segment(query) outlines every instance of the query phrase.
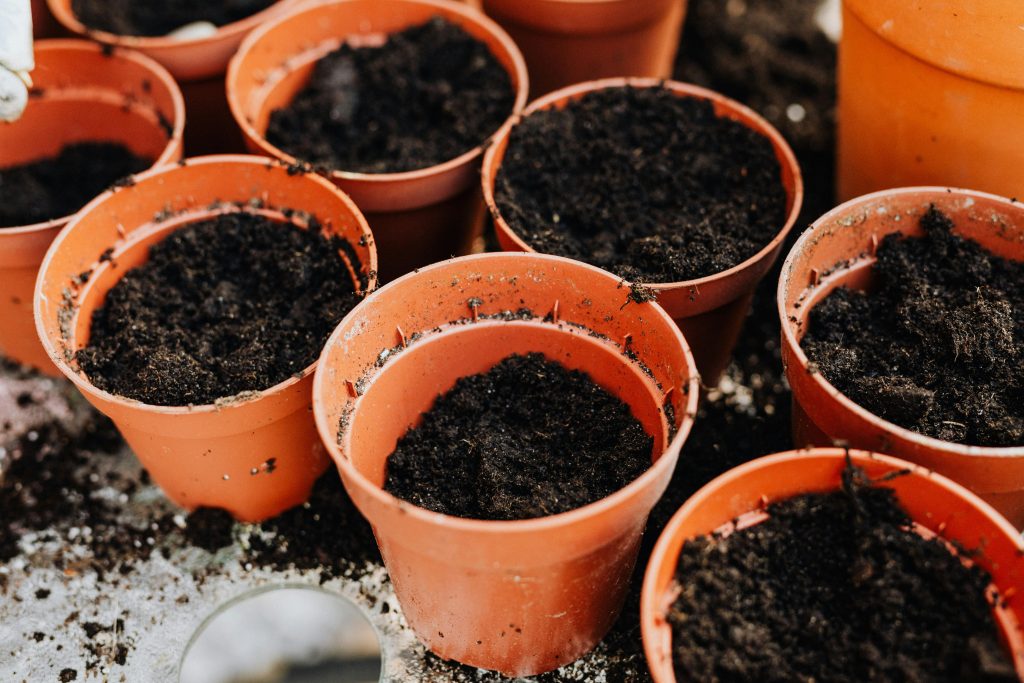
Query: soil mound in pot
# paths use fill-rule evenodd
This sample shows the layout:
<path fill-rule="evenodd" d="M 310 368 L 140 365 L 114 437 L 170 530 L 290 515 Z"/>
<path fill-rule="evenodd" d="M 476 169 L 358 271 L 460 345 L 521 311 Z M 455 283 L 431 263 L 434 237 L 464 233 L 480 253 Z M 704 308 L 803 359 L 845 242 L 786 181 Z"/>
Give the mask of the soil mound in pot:
<path fill-rule="evenodd" d="M 437 18 L 389 36 L 380 47 L 353 47 L 347 43 L 317 62 L 310 80 L 289 105 L 272 113 L 266 135 L 268 142 L 302 160 L 334 170 L 368 173 L 404 172 L 433 166 L 453 159 L 477 147 L 498 130 L 514 109 L 515 93 L 510 76 L 486 46 L 453 23 Z"/>
<path fill-rule="evenodd" d="M 74 214 L 93 198 L 121 179 L 149 168 L 155 160 L 138 157 L 123 145 L 104 142 L 86 142 L 65 146 L 56 156 L 40 159 L 29 163 L 0 168 L 0 228 L 30 225 Z"/>
<path fill-rule="evenodd" d="M 873 271 L 876 281 L 870 293 L 839 288 L 812 310 L 808 332 L 801 345 L 823 376 L 847 396 L 875 414 L 895 424 L 946 441 L 982 446 L 1004 447 L 1024 445 L 1024 264 L 997 257 L 975 242 L 953 234 L 953 221 L 933 207 L 920 220 L 926 236 L 906 239 L 890 234 L 879 246 Z"/>
<path fill-rule="evenodd" d="M 137 0 L 72 0 L 72 10 L 76 16 L 86 27 L 119 35 L 156 37 L 166 35 L 188 24 L 202 21 L 221 26 L 246 18 L 274 4 L 278 0 L 228 0 L 213 2 L 206 0 L 174 0 L 159 2 L 141 2 Z"/>
<path fill-rule="evenodd" d="M 496 178 L 495 199 L 503 219 L 534 249 L 592 263 L 632 281 L 673 282 L 698 278 L 731 268 L 762 250 L 786 223 L 786 198 L 779 165 L 769 140 L 739 123 L 716 116 L 710 102 L 675 95 L 668 89 L 620 87 L 593 92 L 561 109 L 538 110 L 512 129 L 508 147 Z"/>
<path fill-rule="evenodd" d="M 599 500 L 624 487 L 650 467 L 653 441 L 624 402 L 597 385 L 586 373 L 568 369 L 533 352 L 525 356 L 512 355 L 484 373 L 459 379 L 450 391 L 438 397 L 419 423 L 402 437 L 387 462 L 386 491 L 426 509 L 461 517 L 491 520 L 529 519 L 565 512 Z"/>
<path fill-rule="evenodd" d="M 323 236 L 317 225 L 302 229 L 248 213 L 229 213 L 179 229 L 151 248 L 148 262 L 131 270 L 110 290 L 102 307 L 94 311 L 89 344 L 77 354 L 79 364 L 97 388 L 153 405 L 177 406 L 206 404 L 244 392 L 265 390 L 301 372 L 315 361 L 332 329 L 359 300 L 340 251 L 348 246 L 340 239 Z"/>
<path fill-rule="evenodd" d="M 769 506 L 767 521 L 723 537 L 704 537 L 686 542 L 680 555 L 676 578 L 682 590 L 668 615 L 673 628 L 674 663 L 678 681 L 827 681 L 834 683 L 873 681 L 1017 681 L 1012 662 L 1002 646 L 986 593 L 991 579 L 979 566 L 968 567 L 939 539 L 927 540 L 915 532 L 892 490 L 863 481 L 863 471 L 850 467 L 845 473 L 842 491 L 799 496 Z"/>

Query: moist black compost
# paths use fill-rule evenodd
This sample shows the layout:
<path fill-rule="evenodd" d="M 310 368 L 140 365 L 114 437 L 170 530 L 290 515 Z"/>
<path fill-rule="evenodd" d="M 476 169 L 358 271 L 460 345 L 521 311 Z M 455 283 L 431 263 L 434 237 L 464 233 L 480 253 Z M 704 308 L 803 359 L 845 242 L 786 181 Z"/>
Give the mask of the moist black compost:
<path fill-rule="evenodd" d="M 193 22 L 207 22 L 221 26 L 246 18 L 272 5 L 277 0 L 221 0 L 213 3 L 208 0 L 167 0 L 160 2 L 140 2 L 136 0 L 72 0 L 71 6 L 74 14 L 86 27 L 119 35 L 138 36 L 163 36 Z"/>

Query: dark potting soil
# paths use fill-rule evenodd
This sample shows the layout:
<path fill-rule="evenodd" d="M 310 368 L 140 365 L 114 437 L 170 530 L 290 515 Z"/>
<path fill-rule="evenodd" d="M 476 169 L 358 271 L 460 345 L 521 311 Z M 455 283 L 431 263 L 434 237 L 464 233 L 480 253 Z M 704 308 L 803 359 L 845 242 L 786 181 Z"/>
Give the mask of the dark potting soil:
<path fill-rule="evenodd" d="M 696 278 L 726 270 L 759 252 L 782 229 L 786 218 L 786 194 L 781 181 L 780 168 L 769 140 L 739 123 L 716 116 L 710 103 L 674 95 L 666 89 L 621 87 L 592 93 L 562 109 L 535 112 L 514 128 L 496 182 L 495 199 L 504 220 L 535 249 L 593 263 L 632 281 L 671 282 Z"/>
<path fill-rule="evenodd" d="M 453 23 L 437 18 L 389 36 L 383 46 L 354 48 L 347 44 L 318 61 L 310 81 L 289 105 L 272 113 L 266 135 L 269 142 L 298 158 L 316 165 L 349 172 L 380 173 L 411 171 L 449 161 L 478 146 L 496 132 L 513 111 L 515 95 L 510 76 L 486 46 Z"/>
<path fill-rule="evenodd" d="M 247 213 L 230 213 L 180 229 L 151 249 L 148 262 L 129 271 L 110 291 L 103 306 L 93 314 L 90 343 L 77 354 L 78 362 L 94 384 L 102 389 L 154 405 L 176 406 L 206 404 L 244 392 L 264 390 L 302 371 L 316 359 L 332 329 L 359 300 L 340 252 L 342 241 L 322 234 L 316 224 L 305 230 Z"/>
<path fill-rule="evenodd" d="M 1017 681 L 1013 666 L 1002 646 L 986 594 L 991 577 L 977 566 L 968 568 L 941 540 L 926 540 L 913 531 L 892 490 L 864 480 L 863 471 L 850 467 L 845 473 L 842 491 L 799 496 L 769 506 L 769 520 L 725 537 L 703 537 L 684 544 L 675 577 L 682 589 L 668 616 L 673 629 L 673 650 L 676 675 L 682 681 L 829 681 L 834 683 L 876 681 L 962 682 L 967 681 Z"/>
<path fill-rule="evenodd" d="M 222 26 L 248 17 L 272 5 L 277 0 L 221 0 L 213 3 L 208 0 L 172 0 L 161 2 L 140 2 L 136 0 L 72 0 L 72 12 L 86 27 L 119 35 L 140 36 L 164 36 L 188 24 L 203 21 Z"/>
<path fill-rule="evenodd" d="M 537 353 L 510 356 L 486 372 L 461 379 L 424 414 L 421 424 L 405 433 L 388 459 L 385 490 L 420 507 L 454 516 L 493 520 L 529 519 L 569 511 L 604 498 L 625 486 L 650 467 L 653 441 L 625 403 L 595 384 L 586 373 L 567 369 Z"/>
<path fill-rule="evenodd" d="M 186 540 L 195 547 L 203 548 L 209 552 L 215 552 L 221 548 L 232 545 L 233 541 L 233 530 L 235 521 L 228 511 L 217 508 L 199 508 L 190 513 L 187 518 L 184 533 Z"/>
<path fill-rule="evenodd" d="M 801 345 L 824 377 L 857 404 L 897 425 L 943 440 L 981 446 L 1016 446 L 1024 444 L 1024 264 L 996 257 L 975 242 L 956 236 L 952 221 L 933 207 L 920 218 L 925 237 L 904 239 L 891 234 L 880 244 L 872 271 L 877 280 L 870 293 L 840 288 L 811 311 L 809 329 Z"/>
<path fill-rule="evenodd" d="M 101 142 L 86 142 L 65 146 L 57 155 L 25 164 L 0 168 L 0 228 L 28 225 L 74 214 L 93 198 L 124 177 L 140 172 L 152 166 L 153 160 L 136 156 L 127 148 L 120 144 Z"/>

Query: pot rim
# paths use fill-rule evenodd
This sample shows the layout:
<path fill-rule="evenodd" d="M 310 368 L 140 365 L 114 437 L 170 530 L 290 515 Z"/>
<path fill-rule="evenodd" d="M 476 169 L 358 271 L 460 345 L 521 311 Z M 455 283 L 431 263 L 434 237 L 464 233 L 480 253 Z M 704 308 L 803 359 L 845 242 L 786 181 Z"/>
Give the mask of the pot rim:
<path fill-rule="evenodd" d="M 243 397 L 227 396 L 219 398 L 220 402 L 191 406 L 157 406 L 108 392 L 94 385 L 83 372 L 75 370 L 55 347 L 47 332 L 39 313 L 39 303 L 42 297 L 44 274 L 65 237 L 87 213 L 113 195 L 120 188 L 112 188 L 100 194 L 74 215 L 53 241 L 40 267 L 34 294 L 36 330 L 48 355 L 58 368 L 84 394 L 98 397 L 106 403 L 162 415 L 192 415 L 217 413 L 243 407 L 272 395 L 282 393 L 308 378 L 318 366 L 319 356 L 301 371 L 272 386 Z M 194 157 L 173 165 L 153 168 L 132 177 L 133 185 L 147 181 L 164 173 L 172 173 L 180 167 L 211 165 L 248 165 L 266 168 L 268 164 L 278 165 L 274 160 L 254 155 L 223 154 Z M 341 200 L 354 218 L 363 236 L 370 240 L 370 260 L 365 264 L 367 279 L 366 293 L 372 292 L 376 287 L 377 257 L 368 223 L 362 213 L 348 195 L 324 178 L 312 173 L 305 173 L 304 177 L 331 191 Z M 193 218 L 200 220 L 218 215 L 217 211 L 207 208 L 193 213 Z"/>
<path fill-rule="evenodd" d="M 608 496 L 569 511 L 547 516 L 522 520 L 484 520 L 460 517 L 431 511 L 394 496 L 369 480 L 342 452 L 338 442 L 338 425 L 327 420 L 327 412 L 322 406 L 323 386 L 329 381 L 325 373 L 315 372 L 313 383 L 313 405 L 317 428 L 330 456 L 347 480 L 356 485 L 379 505 L 401 509 L 420 523 L 442 526 L 458 532 L 500 535 L 511 533 L 532 534 L 572 525 L 616 508 L 650 485 L 675 458 L 665 457 L 674 449 L 680 451 L 691 430 L 699 401 L 699 376 L 688 344 L 676 325 L 661 306 L 651 302 L 653 315 L 661 317 L 684 350 L 689 374 L 685 384 L 687 395 L 680 425 L 657 460 L 638 477 Z M 479 266 L 480 271 L 487 272 L 487 260 L 514 258 L 530 260 L 540 264 L 547 262 L 567 264 L 596 271 L 620 283 L 619 278 L 595 266 L 555 255 L 519 252 L 497 252 L 470 255 L 436 263 L 405 275 L 380 288 L 376 292 L 385 292 L 393 285 L 449 265 L 454 261 Z M 320 361 L 330 352 L 344 332 L 340 323 L 326 343 Z M 348 314 L 357 316 L 360 308 L 373 304 L 365 299 Z M 634 362 L 624 357 L 622 362 Z"/>
<path fill-rule="evenodd" d="M 685 97 L 706 100 L 727 111 L 738 113 L 756 123 L 756 127 L 741 121 L 743 125 L 768 139 L 781 154 L 780 169 L 787 165 L 793 173 L 793 201 L 783 225 L 763 248 L 740 263 L 728 269 L 690 280 L 667 282 L 641 282 L 645 286 L 657 292 L 687 288 L 696 289 L 729 279 L 764 259 L 783 242 L 795 224 L 803 204 L 804 190 L 801 169 L 790 146 L 774 126 L 756 112 L 739 102 L 707 88 L 669 79 L 626 77 L 615 77 L 589 81 L 565 87 L 536 99 L 519 114 L 511 118 L 493 138 L 485 153 L 481 175 L 484 199 L 489 213 L 500 230 L 504 230 L 523 252 L 537 253 L 502 217 L 495 198 L 496 182 L 502 159 L 498 159 L 498 147 L 508 139 L 513 128 L 530 115 L 542 109 L 551 109 L 558 100 L 567 98 L 572 100 L 596 91 L 621 87 L 648 88 L 663 87 Z"/>
<path fill-rule="evenodd" d="M 809 359 L 803 350 L 787 310 L 786 284 L 793 278 L 796 258 L 810 244 L 818 241 L 827 228 L 845 216 L 858 212 L 866 205 L 888 197 L 921 194 L 948 196 L 954 194 L 970 198 L 982 198 L 1002 204 L 1020 213 L 1024 224 L 1024 204 L 995 194 L 966 189 L 941 186 L 913 186 L 878 191 L 848 200 L 824 214 L 800 235 L 783 263 L 776 295 L 777 308 L 781 321 L 783 352 L 788 347 L 802 372 L 808 372 Z M 820 372 L 809 373 L 816 387 L 838 402 L 843 409 L 882 430 L 923 448 L 955 455 L 992 458 L 1019 458 L 1024 456 L 1024 445 L 1003 447 L 980 446 L 950 442 L 916 432 L 890 422 L 854 402 L 824 378 Z"/>
<path fill-rule="evenodd" d="M 482 27 L 499 42 L 512 58 L 514 68 L 508 75 L 520 78 L 512 109 L 504 123 L 477 145 L 456 157 L 435 165 L 409 171 L 381 173 L 367 173 L 333 170 L 325 174 L 327 178 L 371 184 L 384 184 L 418 180 L 443 174 L 470 163 L 482 155 L 485 149 L 492 145 L 504 126 L 526 105 L 529 93 L 529 79 L 525 60 L 518 47 L 504 29 L 481 11 L 452 0 L 373 0 L 378 3 L 387 2 L 424 5 L 462 16 L 466 20 Z M 291 164 L 302 164 L 303 161 L 270 143 L 264 134 L 257 131 L 243 110 L 233 83 L 237 81 L 243 59 L 267 33 L 297 16 L 329 6 L 364 2 L 368 0 L 320 0 L 315 2 L 300 3 L 296 9 L 261 25 L 247 35 L 229 62 L 225 78 L 228 106 L 234 119 L 245 135 L 259 146 L 261 153 Z M 351 34 L 339 37 L 342 45 Z"/>

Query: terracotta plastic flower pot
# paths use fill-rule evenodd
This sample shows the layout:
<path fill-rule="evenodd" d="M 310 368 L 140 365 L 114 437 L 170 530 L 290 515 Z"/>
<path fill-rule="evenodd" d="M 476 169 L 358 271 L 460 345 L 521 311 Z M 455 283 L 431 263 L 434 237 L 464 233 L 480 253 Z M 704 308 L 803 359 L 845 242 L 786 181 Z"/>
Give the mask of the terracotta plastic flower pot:
<path fill-rule="evenodd" d="M 886 235 L 899 232 L 911 237 L 922 235 L 918 218 L 932 203 L 954 221 L 957 233 L 976 241 L 1001 257 L 1024 261 L 1024 205 L 980 192 L 942 188 L 905 188 L 874 193 L 849 202 L 824 215 L 798 240 L 783 267 L 777 300 L 782 324 L 782 358 L 793 393 L 793 428 L 796 445 L 831 445 L 835 443 L 896 455 L 944 474 L 978 493 L 1020 528 L 1024 526 L 1024 447 L 1000 448 L 972 446 L 942 441 L 900 427 L 874 415 L 845 397 L 818 372 L 810 372 L 808 359 L 800 345 L 811 309 L 840 285 L 862 290 L 871 284 L 875 247 Z"/>
<path fill-rule="evenodd" d="M 180 228 L 225 212 L 244 210 L 305 227 L 304 216 L 315 216 L 326 230 L 347 240 L 358 263 L 343 253 L 360 292 L 375 287 L 376 257 L 368 227 L 352 201 L 326 180 L 313 175 L 295 174 L 265 158 L 224 155 L 198 158 L 136 176 L 134 184 L 105 193 L 84 208 L 53 242 L 41 269 L 35 295 L 37 331 L 51 359 L 96 408 L 110 417 L 155 481 L 173 501 L 186 508 L 220 507 L 244 521 L 258 521 L 304 501 L 316 479 L 330 464 L 318 438 L 311 412 L 311 385 L 315 362 L 298 375 L 265 390 L 223 399 L 212 405 L 174 407 L 152 406 L 102 391 L 89 381 L 74 361 L 74 353 L 88 343 L 93 313 L 126 271 L 148 259 L 149 247 Z M 275 469 L 262 466 L 275 457 Z"/>
<path fill-rule="evenodd" d="M 419 638 L 439 656 L 512 675 L 530 675 L 557 668 L 582 656 L 604 636 L 622 606 L 647 516 L 667 485 L 692 422 L 699 394 L 695 368 L 685 341 L 664 311 L 651 303 L 623 308 L 618 279 L 602 270 L 566 259 L 534 254 L 480 254 L 439 263 L 399 279 L 370 296 L 350 313 L 328 341 L 314 383 L 314 409 L 319 430 L 356 505 L 371 523 L 404 613 Z M 450 389 L 458 378 L 484 372 L 512 353 L 534 352 L 590 374 L 597 383 L 624 400 L 655 441 L 652 468 L 615 494 L 567 513 L 522 521 L 483 521 L 448 516 L 416 507 L 383 491 L 386 463 L 398 440 L 443 391 Z M 540 317 L 501 314 L 525 309 Z"/>
<path fill-rule="evenodd" d="M 64 145 L 90 141 L 121 143 L 138 155 L 154 159 L 157 166 L 181 158 L 184 109 L 181 93 L 167 71 L 151 60 L 131 51 L 117 51 L 106 56 L 95 44 L 74 40 L 37 41 L 34 49 L 36 68 L 31 75 L 37 89 L 20 121 L 0 125 L 0 167 L 14 166 L 57 154 Z M 65 216 L 42 223 L 0 229 L 0 353 L 49 373 L 57 373 L 35 335 L 32 298 L 38 269 L 50 244 L 70 217 Z"/>
<path fill-rule="evenodd" d="M 939 184 L 972 188 L 1012 196 L 1024 195 L 1024 128 L 1020 124 L 1024 103 L 1024 51 L 1021 47 L 1024 5 L 1016 0 L 992 0 L 974 3 L 940 2 L 907 2 L 903 0 L 845 0 L 838 70 L 838 192 L 842 200 L 890 187 Z"/>
<path fill-rule="evenodd" d="M 780 134 L 766 121 L 747 107 L 714 92 L 688 84 L 647 79 L 607 79 L 564 88 L 532 102 L 520 116 L 505 126 L 485 154 L 482 176 L 484 198 L 493 219 L 499 244 L 506 251 L 533 251 L 532 247 L 510 227 L 501 215 L 495 199 L 496 179 L 507 148 L 512 128 L 522 119 L 539 110 L 561 108 L 593 91 L 629 85 L 633 87 L 666 87 L 680 96 L 710 100 L 718 116 L 727 117 L 747 126 L 770 140 L 781 168 L 781 177 L 787 196 L 787 219 L 773 239 L 756 254 L 733 268 L 694 280 L 670 283 L 643 283 L 657 293 L 657 300 L 677 322 L 690 344 L 703 382 L 713 387 L 728 364 L 756 287 L 778 257 L 786 236 L 795 222 L 803 200 L 803 182 L 795 156 Z"/>
<path fill-rule="evenodd" d="M 440 16 L 461 26 L 467 33 L 484 42 L 510 75 L 517 94 L 512 114 L 520 111 L 527 100 L 528 82 L 525 64 L 517 47 L 503 30 L 472 7 L 447 0 L 333 0 L 313 4 L 258 29 L 245 41 L 229 67 L 227 80 L 228 102 L 251 150 L 294 163 L 297 159 L 267 142 L 265 134 L 272 111 L 287 105 L 307 83 L 316 61 L 352 38 L 366 42 Z M 419 267 L 457 255 L 468 253 L 479 231 L 483 214 L 477 181 L 484 140 L 479 146 L 443 164 L 409 172 L 372 174 L 335 171 L 329 177 L 355 200 L 373 228 L 382 265 L 381 279 L 385 282 Z"/>
<path fill-rule="evenodd" d="M 298 4 L 302 0 L 281 0 L 259 12 L 236 22 L 219 27 L 215 33 L 207 37 L 184 39 L 165 36 L 153 37 L 119 35 L 85 27 L 72 11 L 72 0 L 47 0 L 51 13 L 63 27 L 74 34 L 90 38 L 104 44 L 135 49 L 147 55 L 166 67 L 181 84 L 185 96 L 190 124 L 187 132 L 186 143 L 188 155 L 241 151 L 245 148 L 228 109 L 223 86 L 223 77 L 229 61 L 246 35 L 263 22 L 288 12 L 291 6 Z"/>
<path fill-rule="evenodd" d="M 676 683 L 672 661 L 672 629 L 665 616 L 671 604 L 679 555 L 685 542 L 730 525 L 744 515 L 761 513 L 766 503 L 776 502 L 799 495 L 838 489 L 847 463 L 847 450 L 831 448 L 789 452 L 760 458 L 725 473 L 698 491 L 672 518 L 656 544 L 646 572 L 641 597 L 641 623 L 645 654 L 655 683 Z M 1024 543 L 1011 525 L 974 494 L 946 478 L 896 458 L 853 450 L 848 456 L 873 480 L 905 469 L 909 471 L 884 483 L 893 490 L 915 524 L 927 535 L 934 534 L 970 550 L 981 550 L 970 558 L 991 573 L 994 585 L 1006 596 L 1024 583 Z M 1020 630 L 1024 619 L 1024 601 L 1004 599 L 993 612 L 1019 675 L 1024 676 L 1024 636 Z"/>
<path fill-rule="evenodd" d="M 686 0 L 483 0 L 483 9 L 508 31 L 523 52 L 530 72 L 533 96 L 541 95 L 572 84 L 609 77 L 646 77 L 663 79 L 671 77 L 686 7 Z"/>

